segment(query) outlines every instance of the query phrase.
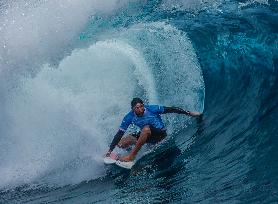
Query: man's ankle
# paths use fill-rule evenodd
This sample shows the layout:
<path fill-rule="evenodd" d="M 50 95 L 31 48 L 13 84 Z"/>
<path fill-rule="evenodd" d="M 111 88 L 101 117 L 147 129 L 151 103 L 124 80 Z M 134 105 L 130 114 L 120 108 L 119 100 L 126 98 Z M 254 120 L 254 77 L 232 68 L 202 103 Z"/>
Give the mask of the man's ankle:
<path fill-rule="evenodd" d="M 128 156 L 130 156 L 130 159 L 134 160 L 136 156 L 136 154 L 132 154 L 132 153 Z"/>

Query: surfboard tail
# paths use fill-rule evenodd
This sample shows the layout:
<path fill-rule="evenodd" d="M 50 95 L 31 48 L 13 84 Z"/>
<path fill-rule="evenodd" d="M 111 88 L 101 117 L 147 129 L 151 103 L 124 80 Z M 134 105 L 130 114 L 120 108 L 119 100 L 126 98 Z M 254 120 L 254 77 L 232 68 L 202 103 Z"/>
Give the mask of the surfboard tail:
<path fill-rule="evenodd" d="M 134 162 L 133 161 L 127 162 L 119 161 L 119 160 L 115 162 L 116 165 L 123 168 L 127 169 L 131 169 L 134 164 Z"/>

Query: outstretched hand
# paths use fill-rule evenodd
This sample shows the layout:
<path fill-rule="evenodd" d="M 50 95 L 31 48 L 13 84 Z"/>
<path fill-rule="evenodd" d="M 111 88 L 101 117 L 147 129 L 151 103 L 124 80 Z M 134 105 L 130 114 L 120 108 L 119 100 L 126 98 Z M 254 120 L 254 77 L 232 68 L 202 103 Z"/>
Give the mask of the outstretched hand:
<path fill-rule="evenodd" d="M 189 115 L 194 117 L 198 117 L 202 116 L 202 113 L 198 112 L 189 112 Z"/>

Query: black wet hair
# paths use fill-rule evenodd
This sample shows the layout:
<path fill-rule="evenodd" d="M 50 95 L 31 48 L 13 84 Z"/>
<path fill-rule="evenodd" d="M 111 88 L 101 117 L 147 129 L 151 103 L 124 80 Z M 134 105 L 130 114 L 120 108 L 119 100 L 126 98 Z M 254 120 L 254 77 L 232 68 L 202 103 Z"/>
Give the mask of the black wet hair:
<path fill-rule="evenodd" d="M 131 102 L 131 108 L 133 109 L 136 104 L 139 103 L 144 104 L 142 99 L 138 98 L 133 98 Z"/>

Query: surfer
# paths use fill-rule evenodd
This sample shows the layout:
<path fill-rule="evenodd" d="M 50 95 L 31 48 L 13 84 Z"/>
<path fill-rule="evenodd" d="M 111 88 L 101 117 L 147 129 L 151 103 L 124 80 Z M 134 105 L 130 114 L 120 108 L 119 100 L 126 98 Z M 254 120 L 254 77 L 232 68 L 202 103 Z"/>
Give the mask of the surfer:
<path fill-rule="evenodd" d="M 129 155 L 119 158 L 119 160 L 126 162 L 134 160 L 137 154 L 141 148 L 145 143 L 157 143 L 164 139 L 167 135 L 165 126 L 159 114 L 172 113 L 185 114 L 185 115 L 197 117 L 203 115 L 198 112 L 191 112 L 178 107 L 168 107 L 156 105 L 144 105 L 142 99 L 138 98 L 134 98 L 131 102 L 131 111 L 125 115 L 118 131 L 114 137 L 107 153 L 106 152 L 106 157 L 109 157 L 116 145 L 121 148 L 126 148 L 132 145 L 136 145 L 131 151 Z M 131 134 L 123 138 L 123 136 L 129 125 L 131 125 L 132 123 L 140 128 L 140 132 Z"/>

